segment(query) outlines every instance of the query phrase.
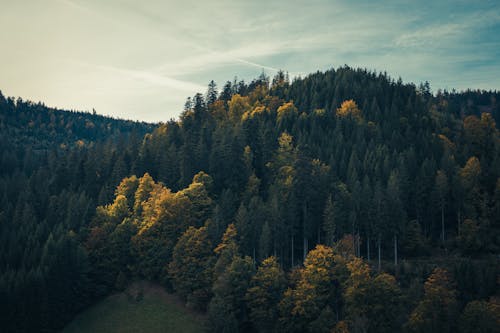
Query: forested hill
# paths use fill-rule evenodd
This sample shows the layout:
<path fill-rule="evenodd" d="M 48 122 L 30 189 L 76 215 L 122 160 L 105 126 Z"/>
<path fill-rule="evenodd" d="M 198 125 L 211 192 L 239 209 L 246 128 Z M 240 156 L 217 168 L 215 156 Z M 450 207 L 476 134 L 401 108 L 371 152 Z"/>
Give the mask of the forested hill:
<path fill-rule="evenodd" d="M 189 98 L 179 119 L 159 125 L 139 139 L 115 140 L 89 145 L 71 145 L 75 138 L 67 138 L 68 147 L 50 156 L 34 168 L 18 167 L 15 172 L 2 158 L 0 233 L 0 285 L 2 322 L 8 332 L 60 328 L 81 308 L 137 279 L 156 281 L 182 296 L 189 307 L 208 312 L 211 331 L 367 332 L 473 332 L 481 326 L 487 333 L 500 327 L 498 284 L 500 243 L 500 177 L 499 92 L 478 91 L 431 93 L 428 84 L 405 84 L 382 74 L 345 67 L 292 80 L 280 71 L 272 80 L 263 75 L 250 83 L 229 81 L 219 89 L 212 80 L 206 93 Z"/>
<path fill-rule="evenodd" d="M 20 148 L 31 146 L 31 150 L 51 149 L 87 145 L 97 141 L 105 141 L 111 139 L 117 139 L 120 135 L 133 133 L 141 137 L 147 132 L 149 132 L 155 127 L 151 124 L 116 119 L 99 115 L 95 113 L 70 111 L 66 111 L 47 107 L 40 103 L 25 101 L 20 98 L 4 97 L 0 90 L 0 131 L 2 145 L 9 146 L 13 145 Z"/>

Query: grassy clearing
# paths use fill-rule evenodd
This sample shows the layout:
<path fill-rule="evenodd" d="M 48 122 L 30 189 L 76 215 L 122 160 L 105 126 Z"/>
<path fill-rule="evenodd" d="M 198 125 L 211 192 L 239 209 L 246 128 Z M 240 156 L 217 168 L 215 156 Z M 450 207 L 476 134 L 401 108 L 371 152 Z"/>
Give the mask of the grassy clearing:
<path fill-rule="evenodd" d="M 97 333 L 104 332 L 109 333 L 118 332 L 122 333 L 131 332 L 187 332 L 203 332 L 205 319 L 201 315 L 194 313 L 185 308 L 174 296 L 167 293 L 160 287 L 143 283 L 134 285 L 122 293 L 110 296 L 77 316 L 63 331 L 63 333 Z"/>

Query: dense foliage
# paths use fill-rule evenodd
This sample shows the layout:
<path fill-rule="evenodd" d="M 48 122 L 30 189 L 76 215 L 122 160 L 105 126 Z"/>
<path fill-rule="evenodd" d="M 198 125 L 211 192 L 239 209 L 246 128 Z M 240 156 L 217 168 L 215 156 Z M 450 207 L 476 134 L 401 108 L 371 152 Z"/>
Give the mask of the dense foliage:
<path fill-rule="evenodd" d="M 211 331 L 364 332 L 431 332 L 480 330 L 492 333 L 500 327 L 500 306 L 498 291 L 500 240 L 500 137 L 497 125 L 500 115 L 499 93 L 479 91 L 431 93 L 428 85 L 403 84 L 384 75 L 345 67 L 290 81 L 281 71 L 271 81 L 263 75 L 249 84 L 228 81 L 219 93 L 212 81 L 205 96 L 200 93 L 189 99 L 178 121 L 172 120 L 158 126 L 120 121 L 83 113 L 68 113 L 10 99 L 1 98 L 1 135 L 0 292 L 2 296 L 2 322 L 6 331 L 29 331 L 59 328 L 83 307 L 138 278 L 160 282 L 183 297 L 189 307 L 209 313 Z M 34 151 L 31 142 L 38 142 Z"/>

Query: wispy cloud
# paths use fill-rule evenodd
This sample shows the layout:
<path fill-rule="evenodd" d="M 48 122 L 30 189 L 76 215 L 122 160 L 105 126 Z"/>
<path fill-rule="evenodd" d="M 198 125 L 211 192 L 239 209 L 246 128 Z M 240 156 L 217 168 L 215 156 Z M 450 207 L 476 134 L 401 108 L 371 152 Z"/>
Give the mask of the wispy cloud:
<path fill-rule="evenodd" d="M 401 47 L 426 47 L 436 45 L 437 43 L 441 43 L 446 39 L 455 37 L 460 36 L 461 32 L 461 24 L 443 24 L 441 25 L 427 27 L 411 32 L 403 34 L 397 38 L 396 38 L 395 42 L 396 46 Z"/>
<path fill-rule="evenodd" d="M 140 119 L 164 120 L 179 114 L 186 97 L 205 90 L 205 84 L 212 78 L 220 83 L 237 76 L 248 81 L 254 78 L 263 70 L 272 76 L 279 68 L 288 71 L 292 77 L 345 64 L 387 72 L 391 75 L 415 82 L 429 80 L 434 88 L 461 88 L 477 85 L 483 88 L 500 88 L 500 79 L 497 74 L 500 67 L 500 4 L 496 1 L 424 0 L 417 2 L 386 0 L 377 3 L 367 0 L 313 0 L 303 3 L 282 0 L 270 1 L 265 0 L 245 1 L 221 0 L 201 2 L 194 0 L 149 0 L 143 3 L 132 0 L 40 0 L 36 2 L 8 2 L 0 13 L 0 44 L 11 46 L 0 51 L 0 88 L 28 98 L 32 96 L 59 106 L 83 107 L 96 106 L 99 112 Z"/>
<path fill-rule="evenodd" d="M 114 66 L 102 65 L 95 65 L 86 63 L 79 61 L 75 61 L 75 63 L 85 67 L 91 68 L 109 73 L 115 74 L 125 78 L 142 81 L 148 84 L 170 88 L 174 90 L 189 92 L 205 90 L 205 87 L 196 83 L 180 80 L 160 74 L 144 70 L 140 70 L 123 68 L 119 68 Z"/>

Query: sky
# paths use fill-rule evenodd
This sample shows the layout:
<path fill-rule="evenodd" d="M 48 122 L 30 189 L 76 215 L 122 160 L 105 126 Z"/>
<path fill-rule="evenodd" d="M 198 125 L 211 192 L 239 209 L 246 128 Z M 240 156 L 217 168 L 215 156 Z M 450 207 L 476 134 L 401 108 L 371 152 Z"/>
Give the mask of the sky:
<path fill-rule="evenodd" d="M 0 89 L 5 96 L 17 96 L 57 108 L 90 111 L 121 118 L 154 122 L 178 117 L 188 96 L 205 92 L 209 81 L 214 79 L 219 88 L 236 76 L 248 82 L 264 72 L 271 77 L 281 68 L 295 77 L 346 65 L 385 72 L 393 77 L 416 83 L 429 81 L 433 90 L 475 88 L 500 90 L 500 0 L 429 0 L 415 1 L 391 0 L 312 0 L 304 1 L 282 0 L 209 0 L 205 1 L 181 0 L 0 0 Z"/>

